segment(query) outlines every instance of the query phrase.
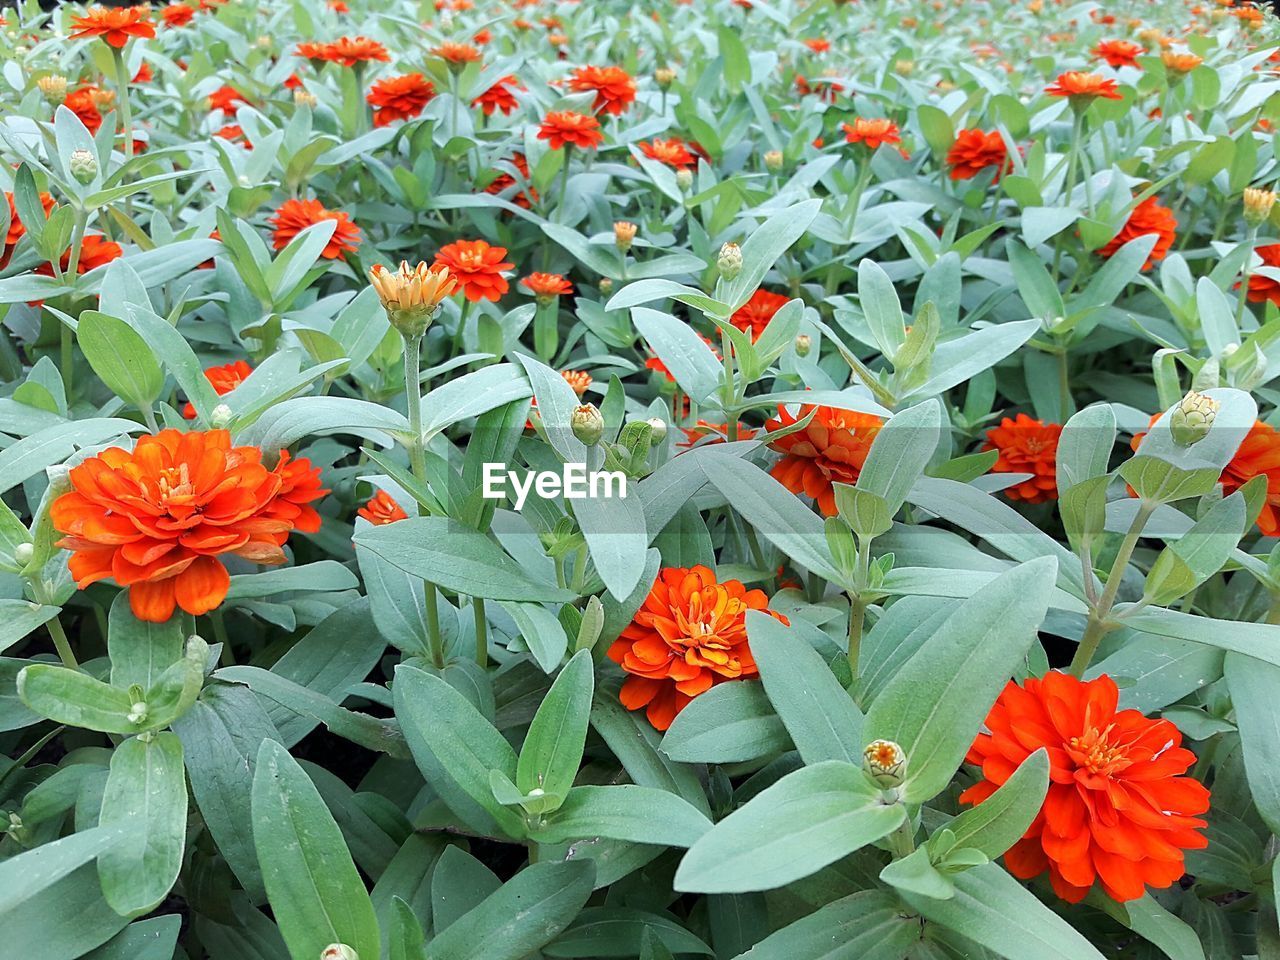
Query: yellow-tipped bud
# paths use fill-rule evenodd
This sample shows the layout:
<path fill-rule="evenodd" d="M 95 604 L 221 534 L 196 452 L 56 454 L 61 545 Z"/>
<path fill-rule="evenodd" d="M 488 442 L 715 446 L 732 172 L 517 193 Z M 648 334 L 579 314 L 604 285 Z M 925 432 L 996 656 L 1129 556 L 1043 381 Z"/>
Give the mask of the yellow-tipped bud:
<path fill-rule="evenodd" d="M 1190 446 L 1202 439 L 1209 433 L 1221 405 L 1217 400 L 1194 391 L 1189 391 L 1174 409 L 1170 418 L 1170 428 L 1174 441 L 1181 446 Z"/>
<path fill-rule="evenodd" d="M 618 249 L 625 253 L 630 249 L 636 235 L 638 228 L 636 224 L 628 221 L 619 221 L 614 223 L 614 227 L 615 241 Z"/>
<path fill-rule="evenodd" d="M 717 268 L 721 277 L 728 281 L 735 279 L 743 268 L 743 258 L 740 246 L 736 243 L 727 242 L 722 245 L 717 261 Z"/>
<path fill-rule="evenodd" d="M 675 70 L 669 67 L 662 67 L 655 70 L 654 75 L 655 81 L 661 89 L 665 90 L 670 87 L 676 78 L 676 74 Z"/>
<path fill-rule="evenodd" d="M 595 405 L 589 403 L 575 408 L 571 415 L 571 428 L 574 435 L 579 441 L 588 446 L 594 446 L 599 443 L 603 435 L 605 425 L 602 414 Z"/>
<path fill-rule="evenodd" d="M 1243 198 L 1244 218 L 1248 224 L 1255 226 L 1265 221 L 1270 215 L 1277 198 L 1277 194 L 1269 190 L 1258 188 L 1245 188 Z"/>
<path fill-rule="evenodd" d="M 316 96 L 305 89 L 299 88 L 294 90 L 293 94 L 295 106 L 304 107 L 315 108 L 318 102 Z"/>
<path fill-rule="evenodd" d="M 56 105 L 65 102 L 68 90 L 68 81 L 66 77 L 58 74 L 52 74 L 40 78 L 37 82 L 37 86 L 46 100 Z"/>
<path fill-rule="evenodd" d="M 904 782 L 907 768 L 907 758 L 902 748 L 895 742 L 883 739 L 871 741 L 864 750 L 863 765 L 865 771 L 875 783 L 885 789 L 896 788 Z"/>
<path fill-rule="evenodd" d="M 770 150 L 765 153 L 763 157 L 765 167 L 771 172 L 778 172 L 783 168 L 785 159 L 783 153 L 778 150 Z"/>
<path fill-rule="evenodd" d="M 428 329 L 441 302 L 454 291 L 457 281 L 445 266 L 433 267 L 423 262 L 412 268 L 403 260 L 398 270 L 392 271 L 376 264 L 370 271 L 370 280 L 393 326 L 405 337 L 419 337 Z"/>

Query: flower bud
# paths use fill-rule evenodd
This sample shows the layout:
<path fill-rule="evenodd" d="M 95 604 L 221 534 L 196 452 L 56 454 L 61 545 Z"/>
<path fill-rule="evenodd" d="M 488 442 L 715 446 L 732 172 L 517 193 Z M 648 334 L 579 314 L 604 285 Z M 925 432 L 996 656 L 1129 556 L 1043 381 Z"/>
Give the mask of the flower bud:
<path fill-rule="evenodd" d="M 627 252 L 631 247 L 638 229 L 635 223 L 624 221 L 619 221 L 614 223 L 614 230 L 616 246 L 623 253 Z"/>
<path fill-rule="evenodd" d="M 601 294 L 607 296 L 612 293 L 614 285 L 612 279 L 605 277 L 599 280 L 598 287 Z"/>
<path fill-rule="evenodd" d="M 145 700 L 138 700 L 132 703 L 127 717 L 128 721 L 135 725 L 141 725 L 146 721 L 148 714 L 148 706 Z"/>
<path fill-rule="evenodd" d="M 421 337 L 428 329 L 441 302 L 454 291 L 457 282 L 446 266 L 430 267 L 424 261 L 412 268 L 403 260 L 398 270 L 391 271 L 380 265 L 374 265 L 369 274 L 371 283 L 377 293 L 392 326 L 405 337 Z"/>
<path fill-rule="evenodd" d="M 1257 226 L 1266 220 L 1270 215 L 1277 198 L 1276 192 L 1259 188 L 1245 188 L 1243 196 L 1244 220 L 1251 226 Z"/>
<path fill-rule="evenodd" d="M 1181 446 L 1190 446 L 1202 439 L 1207 435 L 1213 424 L 1220 406 L 1217 400 L 1191 390 L 1174 409 L 1170 418 L 1170 428 L 1174 441 Z"/>
<path fill-rule="evenodd" d="M 327 946 L 323 949 L 320 955 L 320 960 L 359 960 L 359 955 L 353 948 L 345 944 L 335 943 Z"/>
<path fill-rule="evenodd" d="M 901 747 L 895 742 L 883 739 L 871 741 L 864 750 L 863 765 L 865 771 L 875 783 L 885 789 L 896 788 L 904 782 L 907 766 L 907 758 Z"/>
<path fill-rule="evenodd" d="M 676 77 L 676 71 L 669 67 L 660 67 L 654 71 L 654 79 L 658 86 L 663 90 L 668 89 L 674 81 Z"/>
<path fill-rule="evenodd" d="M 657 417 L 646 420 L 652 431 L 652 445 L 656 446 L 664 441 L 667 435 L 667 425 L 666 421 Z"/>
<path fill-rule="evenodd" d="M 743 264 L 741 249 L 737 243 L 727 242 L 721 248 L 717 262 L 717 268 L 721 277 L 727 281 L 731 281 L 740 274 Z"/>
<path fill-rule="evenodd" d="M 305 89 L 299 88 L 294 90 L 294 102 L 296 107 L 306 107 L 314 109 L 318 102 L 316 96 Z"/>
<path fill-rule="evenodd" d="M 692 185 L 693 181 L 693 172 L 686 167 L 676 171 L 676 183 L 678 188 L 682 191 L 688 191 Z"/>
<path fill-rule="evenodd" d="M 232 410 L 228 404 L 219 404 L 211 411 L 210 422 L 211 427 L 215 429 L 226 429 L 230 424 L 234 415 Z"/>
<path fill-rule="evenodd" d="M 914 71 L 915 65 L 914 61 L 908 59 L 896 60 L 894 66 L 894 71 L 900 76 L 906 77 L 911 75 Z"/>
<path fill-rule="evenodd" d="M 798 356 L 802 358 L 806 357 L 810 354 L 812 347 L 812 342 L 811 337 L 807 334 L 799 334 L 795 337 L 794 344 L 795 350 Z"/>
<path fill-rule="evenodd" d="M 588 446 L 594 446 L 599 443 L 604 431 L 604 422 L 602 414 L 594 404 L 589 403 L 575 407 L 571 415 L 571 428 L 574 435 L 578 440 Z"/>
<path fill-rule="evenodd" d="M 69 169 L 73 177 L 82 185 L 87 185 L 95 179 L 100 169 L 96 158 L 92 152 L 84 148 L 77 148 L 71 152 L 68 163 Z"/>
<path fill-rule="evenodd" d="M 767 170 L 775 173 L 781 170 L 784 165 L 784 156 L 780 150 L 770 150 L 765 153 L 763 157 L 764 164 Z"/>
<path fill-rule="evenodd" d="M 65 101 L 68 90 L 68 81 L 66 77 L 58 74 L 50 74 L 39 79 L 36 84 L 44 98 L 51 103 L 57 105 Z"/>
<path fill-rule="evenodd" d="M 103 113 L 107 112 L 114 107 L 116 95 L 113 90 L 98 88 L 93 88 L 90 92 L 90 99 L 96 108 Z"/>
<path fill-rule="evenodd" d="M 21 566 L 26 566 L 34 556 L 35 551 L 34 544 L 30 542 L 23 542 L 15 546 L 13 555 L 15 563 Z"/>

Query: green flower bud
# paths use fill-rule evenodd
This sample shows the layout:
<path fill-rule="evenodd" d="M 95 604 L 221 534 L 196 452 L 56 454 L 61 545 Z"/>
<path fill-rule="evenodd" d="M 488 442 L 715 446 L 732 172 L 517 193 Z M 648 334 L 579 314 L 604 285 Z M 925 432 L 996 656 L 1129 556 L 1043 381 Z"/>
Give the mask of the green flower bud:
<path fill-rule="evenodd" d="M 784 156 L 782 152 L 777 150 L 770 150 L 765 153 L 763 158 L 766 169 L 772 172 L 778 172 L 784 167 Z"/>
<path fill-rule="evenodd" d="M 604 431 L 604 422 L 603 417 L 598 408 L 593 404 L 588 403 L 575 408 L 571 416 L 571 426 L 574 436 L 580 441 L 588 446 L 596 446 L 600 441 Z"/>
<path fill-rule="evenodd" d="M 72 151 L 69 158 L 69 169 L 73 177 L 82 185 L 87 185 L 95 179 L 100 169 L 96 158 L 92 152 L 83 148 L 79 148 Z"/>
<path fill-rule="evenodd" d="M 865 771 L 875 783 L 885 789 L 893 789 L 904 783 L 907 767 L 907 759 L 905 753 L 897 743 L 887 740 L 874 740 L 864 749 L 863 766 Z"/>
<path fill-rule="evenodd" d="M 320 955 L 320 960 L 359 960 L 359 955 L 353 948 L 345 944 L 335 943 L 327 946 L 323 949 Z"/>
<path fill-rule="evenodd" d="M 722 245 L 717 261 L 717 268 L 721 277 L 727 281 L 731 281 L 738 276 L 742 269 L 743 259 L 740 246 L 735 243 L 729 242 Z"/>
<path fill-rule="evenodd" d="M 1176 443 L 1182 446 L 1191 446 L 1206 436 L 1213 424 L 1220 406 L 1219 401 L 1191 390 L 1174 409 L 1170 418 L 1170 429 Z"/>
<path fill-rule="evenodd" d="M 795 337 L 794 344 L 795 350 L 798 356 L 802 358 L 806 357 L 810 354 L 812 347 L 812 341 L 810 336 L 806 334 L 799 334 Z"/>
<path fill-rule="evenodd" d="M 667 435 L 667 422 L 655 416 L 646 421 L 652 431 L 652 444 L 655 446 L 663 442 Z"/>

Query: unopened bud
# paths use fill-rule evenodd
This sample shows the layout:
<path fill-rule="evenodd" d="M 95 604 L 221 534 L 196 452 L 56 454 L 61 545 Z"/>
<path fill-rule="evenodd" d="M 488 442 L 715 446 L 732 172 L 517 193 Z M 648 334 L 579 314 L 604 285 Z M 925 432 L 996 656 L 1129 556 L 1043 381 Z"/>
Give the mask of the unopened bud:
<path fill-rule="evenodd" d="M 675 70 L 669 67 L 662 67 L 655 70 L 654 76 L 655 81 L 660 88 L 664 90 L 669 88 L 676 78 L 676 74 Z"/>
<path fill-rule="evenodd" d="M 457 281 L 446 267 L 432 267 L 423 262 L 412 268 L 405 260 L 396 271 L 392 271 L 376 264 L 369 273 L 371 283 L 377 293 L 392 326 L 405 337 L 421 337 L 428 329 L 441 302 L 454 291 Z"/>
<path fill-rule="evenodd" d="M 55 497 L 71 491 L 72 487 L 70 479 L 70 468 L 64 464 L 55 464 L 46 468 L 46 473 L 48 480 L 48 494 Z"/>
<path fill-rule="evenodd" d="M 631 247 L 638 229 L 636 224 L 628 221 L 619 221 L 614 223 L 614 230 L 616 246 L 622 252 L 627 252 Z"/>
<path fill-rule="evenodd" d="M 1257 226 L 1266 220 L 1270 215 L 1277 198 L 1276 192 L 1259 188 L 1245 188 L 1243 196 L 1244 219 L 1248 225 Z"/>
<path fill-rule="evenodd" d="M 294 102 L 296 107 L 302 107 L 315 108 L 318 102 L 315 95 L 304 89 L 299 88 L 294 90 Z"/>
<path fill-rule="evenodd" d="M 604 417 L 594 403 L 585 403 L 580 406 L 573 408 L 573 412 L 569 417 L 569 425 L 573 430 L 573 435 L 590 447 L 594 447 L 604 435 Z"/>
<path fill-rule="evenodd" d="M 743 260 L 741 249 L 737 243 L 727 242 L 721 248 L 717 261 L 717 268 L 722 278 L 729 281 L 737 277 L 742 270 Z"/>
<path fill-rule="evenodd" d="M 865 771 L 875 783 L 885 789 L 896 788 L 904 782 L 907 766 L 907 759 L 905 753 L 897 743 L 887 740 L 874 740 L 864 749 L 863 766 Z"/>
<path fill-rule="evenodd" d="M 900 76 L 906 77 L 913 73 L 915 66 L 914 61 L 907 59 L 894 61 L 894 71 Z"/>
<path fill-rule="evenodd" d="M 812 347 L 812 342 L 811 337 L 807 334 L 799 334 L 795 337 L 794 344 L 795 350 L 798 356 L 802 358 L 806 357 L 810 354 Z"/>
<path fill-rule="evenodd" d="M 678 188 L 682 191 L 688 191 L 692 185 L 693 181 L 693 172 L 686 167 L 676 171 L 676 183 Z"/>
<path fill-rule="evenodd" d="M 234 415 L 232 410 L 228 404 L 217 404 L 211 412 L 210 421 L 210 425 L 215 429 L 226 429 L 230 424 Z"/>
<path fill-rule="evenodd" d="M 600 279 L 598 285 L 600 293 L 607 296 L 612 293 L 614 285 L 612 279 L 605 277 Z"/>
<path fill-rule="evenodd" d="M 14 549 L 14 559 L 15 563 L 21 566 L 25 566 L 34 558 L 35 549 L 33 544 L 29 542 L 24 542 L 17 545 Z"/>
<path fill-rule="evenodd" d="M 66 77 L 58 74 L 52 74 L 39 78 L 37 85 L 41 93 L 47 101 L 56 105 L 65 102 L 68 90 L 68 81 Z"/>
<path fill-rule="evenodd" d="M 132 703 L 127 718 L 129 722 L 136 725 L 140 725 L 146 721 L 148 714 L 148 704 L 143 700 L 139 700 Z"/>
<path fill-rule="evenodd" d="M 777 150 L 770 150 L 764 154 L 763 159 L 766 169 L 772 172 L 778 172 L 784 167 L 784 156 L 782 152 Z"/>
<path fill-rule="evenodd" d="M 337 943 L 326 946 L 320 954 L 320 960 L 359 960 L 359 956 L 356 950 L 346 944 Z"/>
<path fill-rule="evenodd" d="M 97 176 L 99 169 L 98 161 L 92 152 L 84 148 L 77 148 L 71 152 L 68 163 L 69 169 L 73 177 L 82 185 L 86 185 L 92 182 Z"/>
<path fill-rule="evenodd" d="M 1214 423 L 1220 405 L 1219 401 L 1191 390 L 1174 409 L 1170 418 L 1170 428 L 1174 441 L 1181 446 L 1191 446 L 1206 436 Z"/>
<path fill-rule="evenodd" d="M 667 435 L 667 425 L 666 421 L 657 417 L 646 420 L 652 431 L 652 444 L 656 446 L 665 440 Z"/>

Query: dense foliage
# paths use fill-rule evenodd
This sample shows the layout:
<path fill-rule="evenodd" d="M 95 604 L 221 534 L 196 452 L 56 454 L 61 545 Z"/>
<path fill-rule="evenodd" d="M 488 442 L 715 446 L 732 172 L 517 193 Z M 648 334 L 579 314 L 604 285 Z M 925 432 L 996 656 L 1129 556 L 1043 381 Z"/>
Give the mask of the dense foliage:
<path fill-rule="evenodd" d="M 1242 0 L 769 0 L 564 0 L 202 0 L 152 7 L 6 10 L 0 135 L 0 708 L 0 955 L 38 960 L 520 960 L 526 958 L 1277 960 L 1280 807 L 1280 209 L 1276 205 L 1280 27 Z"/>

